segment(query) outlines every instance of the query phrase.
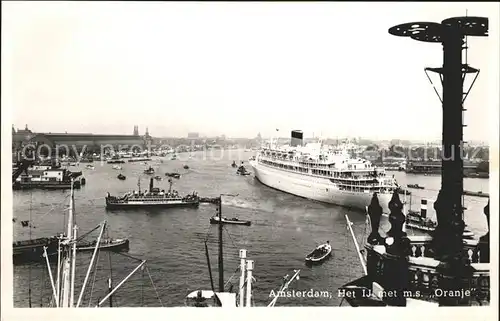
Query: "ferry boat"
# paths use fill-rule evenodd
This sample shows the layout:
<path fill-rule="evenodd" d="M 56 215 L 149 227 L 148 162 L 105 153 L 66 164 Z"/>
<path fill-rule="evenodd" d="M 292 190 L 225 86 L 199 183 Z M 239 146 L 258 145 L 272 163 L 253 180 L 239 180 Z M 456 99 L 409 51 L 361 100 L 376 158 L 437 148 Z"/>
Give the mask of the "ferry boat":
<path fill-rule="evenodd" d="M 28 168 L 17 177 L 15 179 L 13 183 L 13 189 L 17 190 L 26 189 L 32 189 L 36 188 L 41 189 L 70 189 L 71 185 L 71 179 L 74 179 L 73 184 L 73 188 L 78 189 L 81 187 L 82 183 L 78 178 L 82 175 L 81 171 L 75 173 L 63 168 L 56 168 L 52 166 L 35 165 Z"/>
<path fill-rule="evenodd" d="M 167 180 L 170 185 L 168 191 L 162 190 L 158 188 L 154 187 L 154 178 L 150 177 L 150 181 L 149 190 L 142 192 L 140 188 L 140 180 L 138 183 L 139 190 L 127 193 L 121 197 L 111 196 L 109 191 L 105 199 L 106 203 L 106 209 L 116 209 L 139 208 L 164 207 L 199 207 L 199 198 L 196 192 L 185 196 L 180 196 L 178 192 L 172 189 L 172 179 Z"/>
<path fill-rule="evenodd" d="M 351 158 L 345 148 L 327 148 L 321 143 L 312 143 L 302 146 L 302 131 L 292 131 L 292 140 L 290 146 L 274 147 L 263 147 L 258 153 L 255 159 L 250 161 L 256 178 L 263 184 L 278 190 L 309 199 L 356 209 L 363 210 L 369 204 L 373 194 L 377 193 L 384 213 L 389 213 L 388 204 L 397 185 L 395 179 L 387 176 L 384 169 L 373 166 L 370 161 L 359 158 Z"/>

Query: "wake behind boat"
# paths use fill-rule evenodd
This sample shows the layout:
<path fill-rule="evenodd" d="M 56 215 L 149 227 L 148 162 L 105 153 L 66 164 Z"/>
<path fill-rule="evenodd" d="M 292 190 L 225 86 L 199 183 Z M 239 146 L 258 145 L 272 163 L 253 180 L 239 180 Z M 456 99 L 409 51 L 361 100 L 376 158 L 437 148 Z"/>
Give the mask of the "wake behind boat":
<path fill-rule="evenodd" d="M 318 263 L 324 260 L 331 255 L 332 249 L 331 245 L 330 244 L 328 240 L 326 243 L 319 246 L 313 251 L 309 254 L 307 255 L 305 259 L 306 263 Z"/>
<path fill-rule="evenodd" d="M 146 208 L 157 207 L 199 207 L 199 198 L 196 192 L 185 196 L 180 196 L 178 192 L 172 189 L 172 179 L 168 180 L 170 185 L 168 191 L 162 190 L 158 188 L 154 187 L 154 178 L 150 177 L 150 181 L 149 190 L 142 192 L 140 188 L 140 180 L 138 183 L 139 190 L 127 193 L 121 197 L 111 196 L 109 192 L 106 197 L 106 209 Z"/>
<path fill-rule="evenodd" d="M 251 221 L 244 220 L 240 220 L 237 218 L 233 218 L 229 219 L 225 217 L 222 218 L 222 220 L 220 220 L 218 216 L 214 216 L 210 218 L 210 223 L 213 224 L 220 224 L 221 221 L 222 221 L 223 224 L 227 224 L 244 225 L 249 226 L 251 225 Z"/>

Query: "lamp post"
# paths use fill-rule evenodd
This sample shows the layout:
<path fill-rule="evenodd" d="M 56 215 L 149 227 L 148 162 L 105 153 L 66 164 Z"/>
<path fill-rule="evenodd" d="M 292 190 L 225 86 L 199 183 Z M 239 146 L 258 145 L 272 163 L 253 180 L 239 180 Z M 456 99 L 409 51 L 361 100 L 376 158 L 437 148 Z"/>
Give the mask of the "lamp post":
<path fill-rule="evenodd" d="M 418 41 L 434 43 L 441 43 L 443 47 L 443 66 L 438 68 L 425 68 L 426 73 L 430 71 L 439 74 L 442 84 L 442 96 L 435 90 L 442 103 L 443 114 L 442 129 L 442 159 L 441 188 L 434 206 L 436 211 L 438 225 L 433 236 L 432 249 L 436 259 L 442 261 L 443 276 L 440 280 L 440 287 L 451 290 L 456 287 L 467 272 L 467 265 L 464 261 L 463 254 L 463 233 L 465 225 L 463 219 L 463 161 L 462 157 L 463 137 L 463 115 L 464 109 L 463 104 L 480 71 L 462 62 L 462 51 L 467 48 L 465 40 L 467 36 L 477 36 L 484 37 L 488 36 L 488 18 L 480 17 L 452 17 L 444 20 L 440 23 L 428 22 L 417 22 L 400 24 L 389 29 L 389 33 L 396 36 L 407 36 Z M 463 83 L 467 74 L 475 74 L 475 78 L 468 90 L 464 92 Z M 459 305 L 460 301 L 455 298 L 442 298 L 439 305 Z"/>

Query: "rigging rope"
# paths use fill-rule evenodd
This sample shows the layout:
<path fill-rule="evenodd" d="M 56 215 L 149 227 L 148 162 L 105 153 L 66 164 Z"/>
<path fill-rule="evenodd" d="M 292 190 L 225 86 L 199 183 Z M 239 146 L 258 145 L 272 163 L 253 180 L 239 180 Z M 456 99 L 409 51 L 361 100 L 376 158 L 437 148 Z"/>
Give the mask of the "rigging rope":
<path fill-rule="evenodd" d="M 240 270 L 240 267 L 237 267 L 236 269 L 228 280 L 225 284 L 224 287 L 225 287 L 229 284 L 231 280 L 234 276 L 236 273 L 237 272 Z"/>
<path fill-rule="evenodd" d="M 101 225 L 99 225 L 97 226 L 91 230 L 89 232 L 85 233 L 77 238 L 76 241 L 77 242 L 79 241 L 94 231 L 101 227 Z"/>
<path fill-rule="evenodd" d="M 155 287 L 154 283 L 152 279 L 152 277 L 147 266 L 146 267 L 146 271 L 148 275 L 154 290 L 155 290 L 156 295 L 162 307 L 164 307 L 158 292 L 156 287 Z"/>
<path fill-rule="evenodd" d="M 40 291 L 40 307 L 43 307 L 43 298 L 44 290 L 46 283 L 45 275 L 46 271 L 46 270 L 42 268 L 42 283 Z"/>
<path fill-rule="evenodd" d="M 93 291 L 95 284 L 96 277 L 97 273 L 97 264 L 99 260 L 100 250 L 100 248 L 98 248 L 96 255 L 96 259 L 93 272 L 93 278 L 92 285 L 90 289 L 89 303 L 89 307 L 90 307 L 92 299 Z M 82 298 L 82 302 L 85 297 L 85 293 Z"/>
<path fill-rule="evenodd" d="M 229 237 L 232 243 L 234 248 L 238 250 L 238 249 L 234 241 L 231 236 L 231 235 L 228 231 L 224 225 L 223 224 L 223 229 L 225 230 Z"/>
<path fill-rule="evenodd" d="M 144 266 L 141 270 L 141 305 L 143 308 L 144 304 Z"/>
<path fill-rule="evenodd" d="M 129 255 L 119 252 L 113 252 L 116 254 L 124 256 L 135 260 L 138 261 L 142 262 L 143 260 Z"/>

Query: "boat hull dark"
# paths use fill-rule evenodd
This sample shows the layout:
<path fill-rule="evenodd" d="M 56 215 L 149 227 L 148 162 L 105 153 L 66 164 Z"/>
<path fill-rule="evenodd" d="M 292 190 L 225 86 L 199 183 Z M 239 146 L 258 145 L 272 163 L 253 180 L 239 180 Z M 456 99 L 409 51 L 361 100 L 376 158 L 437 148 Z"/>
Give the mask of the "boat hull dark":
<path fill-rule="evenodd" d="M 328 254 L 322 257 L 317 259 L 313 259 L 307 258 L 305 260 L 306 264 L 310 265 L 319 264 L 323 262 L 331 256 L 331 253 Z"/>
<path fill-rule="evenodd" d="M 61 189 L 70 189 L 71 187 L 71 183 L 69 182 L 39 182 L 41 183 L 36 182 L 24 183 L 17 182 L 13 184 L 13 189 L 16 190 L 40 189 L 58 190 Z M 81 185 L 80 181 L 75 181 L 73 187 L 75 189 L 80 189 Z"/>
<path fill-rule="evenodd" d="M 45 245 L 47 248 L 47 253 L 49 257 L 53 257 L 57 255 L 58 243 L 58 239 L 47 239 L 46 241 L 42 241 L 36 245 L 23 247 L 17 247 L 14 243 L 13 248 L 13 264 L 19 264 L 35 262 L 43 262 L 46 260 L 43 256 Z M 100 249 L 104 251 L 120 252 L 129 250 L 129 240 L 127 239 L 122 241 L 105 244 L 101 244 Z M 89 252 L 94 251 L 95 245 L 90 244 L 77 245 L 77 252 Z"/>
<path fill-rule="evenodd" d="M 198 202 L 194 202 L 172 203 L 157 203 L 153 204 L 143 203 L 142 204 L 118 203 L 106 202 L 106 209 L 129 209 L 152 208 L 170 208 L 191 207 L 195 208 L 199 207 L 199 201 Z"/>
<path fill-rule="evenodd" d="M 236 221 L 226 220 L 222 220 L 222 224 L 226 224 L 239 225 L 249 226 L 251 225 L 251 221 Z M 220 224 L 220 221 L 212 218 L 210 220 L 210 224 Z"/>
<path fill-rule="evenodd" d="M 100 246 L 100 250 L 117 252 L 128 251 L 129 249 L 129 239 L 118 242 L 117 242 L 106 244 L 101 244 Z M 95 244 L 87 244 L 89 245 L 77 246 L 77 251 L 82 252 L 91 252 L 95 250 Z"/>

